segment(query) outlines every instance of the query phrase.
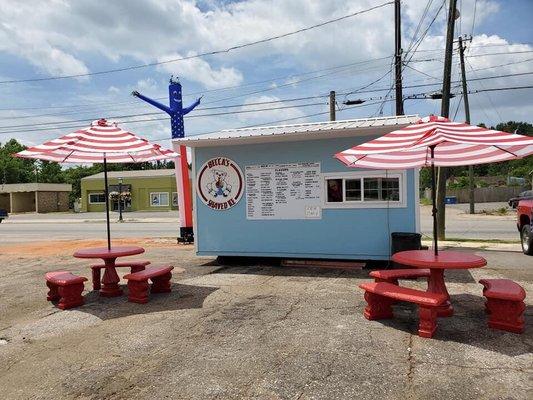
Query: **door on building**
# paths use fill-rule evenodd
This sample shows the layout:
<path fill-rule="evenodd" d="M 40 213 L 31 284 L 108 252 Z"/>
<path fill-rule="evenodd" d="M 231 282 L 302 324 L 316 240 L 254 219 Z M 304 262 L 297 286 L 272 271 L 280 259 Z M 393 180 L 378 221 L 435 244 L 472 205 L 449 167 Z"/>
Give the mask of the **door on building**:
<path fill-rule="evenodd" d="M 122 211 L 131 211 L 131 199 L 128 199 L 124 200 L 123 198 L 122 203 Z M 119 200 L 112 200 L 111 203 L 112 211 L 119 211 Z"/>

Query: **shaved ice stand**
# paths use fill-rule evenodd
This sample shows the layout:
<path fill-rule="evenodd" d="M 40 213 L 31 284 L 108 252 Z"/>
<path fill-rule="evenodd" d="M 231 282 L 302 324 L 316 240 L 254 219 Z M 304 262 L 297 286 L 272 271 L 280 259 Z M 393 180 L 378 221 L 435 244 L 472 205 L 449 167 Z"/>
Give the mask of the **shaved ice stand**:
<path fill-rule="evenodd" d="M 419 206 L 418 170 L 380 170 L 348 169 L 332 156 L 337 152 L 418 121 L 418 116 L 390 117 L 239 129 L 182 138 L 172 140 L 174 145 L 184 145 L 191 148 L 193 162 L 195 246 L 198 255 L 366 260 L 386 260 L 390 258 L 392 232 L 419 232 Z"/>

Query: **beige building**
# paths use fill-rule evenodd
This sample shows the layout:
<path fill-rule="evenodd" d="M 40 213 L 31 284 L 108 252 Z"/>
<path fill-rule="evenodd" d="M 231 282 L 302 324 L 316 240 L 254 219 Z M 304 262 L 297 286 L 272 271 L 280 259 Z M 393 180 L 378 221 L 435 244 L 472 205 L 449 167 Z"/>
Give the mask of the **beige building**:
<path fill-rule="evenodd" d="M 36 183 L 22 183 L 20 184 L 8 184 L 0 185 L 0 209 L 4 209 L 11 213 L 32 212 L 45 213 L 50 212 L 69 211 L 69 194 L 72 190 L 72 185 L 68 184 Z"/>

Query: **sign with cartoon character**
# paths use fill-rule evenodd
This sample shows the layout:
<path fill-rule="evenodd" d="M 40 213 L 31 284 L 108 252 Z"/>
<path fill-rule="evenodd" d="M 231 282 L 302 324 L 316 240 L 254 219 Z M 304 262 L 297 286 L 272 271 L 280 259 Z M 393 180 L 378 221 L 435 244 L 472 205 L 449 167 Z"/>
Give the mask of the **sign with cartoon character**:
<path fill-rule="evenodd" d="M 203 203 L 207 206 L 215 210 L 226 210 L 236 205 L 242 196 L 244 189 L 244 181 L 242 172 L 237 164 L 229 158 L 223 157 L 216 157 L 205 162 L 199 170 L 197 180 L 197 192 Z"/>

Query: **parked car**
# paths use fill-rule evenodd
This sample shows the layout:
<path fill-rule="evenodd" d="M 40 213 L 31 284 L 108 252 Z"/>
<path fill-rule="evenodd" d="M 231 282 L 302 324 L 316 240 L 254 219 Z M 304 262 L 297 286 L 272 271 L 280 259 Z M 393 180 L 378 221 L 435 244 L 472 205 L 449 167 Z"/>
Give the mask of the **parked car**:
<path fill-rule="evenodd" d="M 2 220 L 8 217 L 8 214 L 6 210 L 4 209 L 0 209 L 0 222 L 1 224 Z"/>
<path fill-rule="evenodd" d="M 520 234 L 522 249 L 525 255 L 533 255 L 533 190 L 523 192 L 517 197 L 509 200 L 509 205 L 517 210 L 517 227 Z"/>

